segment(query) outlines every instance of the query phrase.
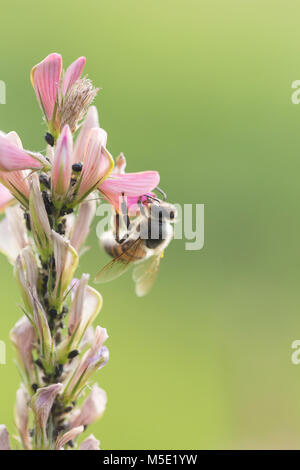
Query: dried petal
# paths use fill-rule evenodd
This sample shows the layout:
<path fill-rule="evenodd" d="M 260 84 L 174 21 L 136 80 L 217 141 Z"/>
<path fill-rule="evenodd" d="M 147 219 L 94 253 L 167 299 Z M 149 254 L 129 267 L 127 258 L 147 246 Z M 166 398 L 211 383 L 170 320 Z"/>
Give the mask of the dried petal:
<path fill-rule="evenodd" d="M 7 429 L 5 425 L 0 425 L 0 450 L 11 450 L 9 439 L 9 435 Z"/>
<path fill-rule="evenodd" d="M 57 438 L 56 444 L 55 447 L 56 450 L 61 450 L 69 441 L 74 439 L 75 438 L 84 431 L 84 426 L 77 426 L 79 427 L 74 427 L 69 431 Z"/>
<path fill-rule="evenodd" d="M 31 407 L 33 411 L 35 418 L 37 437 L 38 448 L 42 448 L 46 446 L 48 442 L 47 438 L 46 429 L 47 423 L 50 413 L 52 406 L 57 395 L 61 392 L 63 388 L 63 384 L 57 383 L 59 384 L 53 384 L 47 387 L 41 388 L 37 390 L 31 401 Z"/>
<path fill-rule="evenodd" d="M 20 366 L 22 364 L 28 376 L 30 375 L 32 368 L 33 364 L 32 353 L 33 345 L 36 337 L 34 328 L 28 318 L 24 315 L 18 321 L 13 328 L 10 333 L 10 338 L 16 349 L 19 357 Z"/>
<path fill-rule="evenodd" d="M 98 420 L 101 417 L 105 410 L 107 401 L 107 397 L 106 392 L 102 389 L 95 383 L 88 397 L 81 407 L 80 411 L 75 417 L 71 417 L 70 423 L 71 427 L 81 426 L 79 425 L 87 426 Z"/>
<path fill-rule="evenodd" d="M 23 443 L 25 449 L 31 449 L 31 445 L 28 425 L 29 423 L 29 395 L 26 389 L 22 383 L 22 386 L 17 390 L 15 412 L 15 423 Z"/>

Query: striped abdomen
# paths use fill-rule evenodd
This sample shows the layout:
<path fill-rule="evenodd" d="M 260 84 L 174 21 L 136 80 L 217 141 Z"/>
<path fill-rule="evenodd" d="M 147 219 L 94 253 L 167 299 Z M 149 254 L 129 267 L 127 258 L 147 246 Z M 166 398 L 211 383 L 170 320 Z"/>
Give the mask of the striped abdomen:
<path fill-rule="evenodd" d="M 136 240 L 132 239 L 128 239 L 121 243 L 117 243 L 113 236 L 111 237 L 106 237 L 101 239 L 102 245 L 106 252 L 113 258 L 119 258 L 123 260 L 128 263 L 142 260 L 146 256 L 147 252 L 143 240 L 139 239 Z"/>

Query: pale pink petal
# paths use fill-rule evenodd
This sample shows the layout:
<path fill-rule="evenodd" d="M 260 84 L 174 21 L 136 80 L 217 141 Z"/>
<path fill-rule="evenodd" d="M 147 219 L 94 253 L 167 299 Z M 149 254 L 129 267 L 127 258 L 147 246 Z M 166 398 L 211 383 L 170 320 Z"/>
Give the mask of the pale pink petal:
<path fill-rule="evenodd" d="M 10 141 L 6 136 L 0 135 L 0 171 L 11 171 L 29 169 L 41 169 L 43 166 L 43 156 L 38 154 L 34 157 L 30 155 L 25 151 L 19 148 Z"/>
<path fill-rule="evenodd" d="M 104 146 L 106 142 L 106 132 L 99 128 L 94 128 L 90 130 L 84 155 L 83 168 L 81 174 L 82 179 L 80 185 L 78 193 L 78 199 L 81 200 L 84 198 L 93 190 L 109 175 L 113 168 L 114 163 L 111 155 Z"/>
<path fill-rule="evenodd" d="M 95 438 L 92 434 L 82 442 L 79 448 L 79 450 L 100 450 L 100 441 Z"/>
<path fill-rule="evenodd" d="M 99 128 L 98 112 L 95 106 L 91 106 L 88 111 L 77 138 L 74 149 L 73 158 L 73 163 L 82 162 L 83 160 L 85 148 L 87 142 L 87 138 L 89 133 L 92 128 Z M 106 146 L 107 134 L 106 136 L 106 140 L 102 143 Z"/>
<path fill-rule="evenodd" d="M 91 197 L 86 199 L 81 205 L 78 214 L 75 224 L 73 233 L 70 240 L 71 244 L 75 249 L 78 253 L 84 243 L 89 234 L 91 224 L 95 215 L 97 206 L 92 194 Z"/>
<path fill-rule="evenodd" d="M 27 175 L 25 171 L 21 171 L 1 172 L 0 170 L 0 180 L 3 185 L 9 189 L 9 190 L 14 196 L 17 199 L 26 207 L 28 206 L 29 196 L 30 191 L 28 179 Z"/>
<path fill-rule="evenodd" d="M 159 173 L 155 171 L 144 171 L 146 172 L 119 174 L 114 174 L 100 184 L 99 189 L 106 200 L 118 210 L 122 201 L 123 195 L 127 198 L 127 204 L 128 208 L 137 204 L 139 198 L 144 196 L 152 192 L 156 188 L 159 183 Z"/>
<path fill-rule="evenodd" d="M 13 196 L 10 192 L 4 185 L 0 184 L 0 213 L 4 211 L 8 205 L 12 203 L 15 200 Z"/>
<path fill-rule="evenodd" d="M 62 68 L 62 57 L 56 53 L 52 53 L 46 57 L 43 61 L 38 64 L 32 69 L 31 76 L 31 80 L 38 100 L 45 114 L 48 121 L 52 121 L 55 103 L 58 97 L 59 87 Z"/>
<path fill-rule="evenodd" d="M 24 149 L 23 148 L 22 142 L 19 136 L 15 131 L 12 131 L 7 134 L 6 133 L 6 138 L 10 140 L 14 145 L 20 149 Z"/>
<path fill-rule="evenodd" d="M 144 171 L 146 172 L 133 173 L 129 173 L 117 175 L 113 175 L 110 177 L 100 185 L 99 189 L 109 193 L 116 193 L 120 194 L 124 193 L 125 196 L 140 196 L 148 193 L 155 189 L 159 183 L 160 178 L 158 172 L 154 171 Z"/>
<path fill-rule="evenodd" d="M 52 189 L 55 196 L 65 196 L 69 188 L 72 170 L 71 164 L 73 148 L 73 143 L 72 134 L 68 125 L 65 125 L 57 141 L 54 155 L 54 159 L 52 167 Z"/>
<path fill-rule="evenodd" d="M 65 95 L 69 88 L 79 79 L 81 75 L 86 62 L 86 58 L 84 57 L 80 57 L 76 60 L 68 67 L 64 76 L 63 83 L 63 95 Z"/>

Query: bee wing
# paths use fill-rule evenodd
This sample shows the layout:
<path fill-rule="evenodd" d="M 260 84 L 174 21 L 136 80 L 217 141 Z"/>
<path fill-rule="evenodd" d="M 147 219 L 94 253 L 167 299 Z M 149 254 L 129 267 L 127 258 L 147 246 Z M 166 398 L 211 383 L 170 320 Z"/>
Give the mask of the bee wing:
<path fill-rule="evenodd" d="M 101 283 L 105 283 L 113 280 L 117 278 L 127 271 L 127 269 L 131 266 L 132 262 L 132 254 L 134 257 L 134 254 L 139 247 L 142 239 L 135 239 L 133 243 L 129 245 L 127 250 L 117 257 L 115 258 L 102 268 L 95 278 L 95 282 Z M 130 249 L 131 256 L 127 256 L 127 251 Z"/>
<path fill-rule="evenodd" d="M 136 285 L 136 295 L 141 297 L 147 294 L 151 289 L 155 281 L 157 276 L 161 257 L 161 253 L 153 255 L 144 261 L 139 263 L 134 267 L 133 274 L 133 279 Z"/>

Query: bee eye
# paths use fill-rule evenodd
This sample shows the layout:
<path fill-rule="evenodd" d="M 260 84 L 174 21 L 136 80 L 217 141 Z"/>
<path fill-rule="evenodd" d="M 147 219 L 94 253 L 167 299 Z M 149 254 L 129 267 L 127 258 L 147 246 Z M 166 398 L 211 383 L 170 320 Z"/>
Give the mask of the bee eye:
<path fill-rule="evenodd" d="M 174 211 L 171 211 L 169 215 L 171 221 L 172 220 L 173 220 L 175 216 L 175 215 Z"/>

